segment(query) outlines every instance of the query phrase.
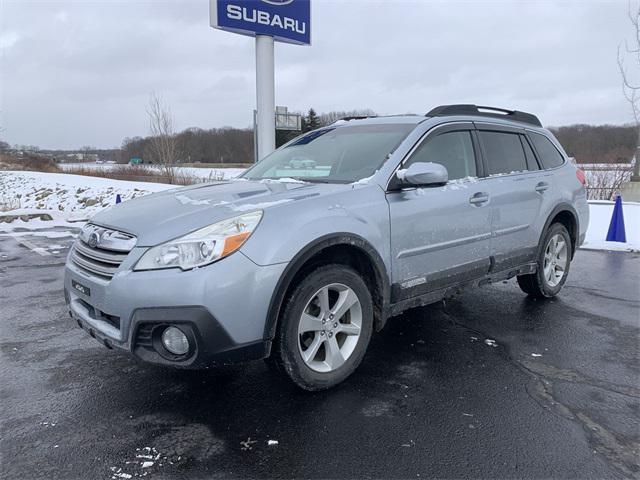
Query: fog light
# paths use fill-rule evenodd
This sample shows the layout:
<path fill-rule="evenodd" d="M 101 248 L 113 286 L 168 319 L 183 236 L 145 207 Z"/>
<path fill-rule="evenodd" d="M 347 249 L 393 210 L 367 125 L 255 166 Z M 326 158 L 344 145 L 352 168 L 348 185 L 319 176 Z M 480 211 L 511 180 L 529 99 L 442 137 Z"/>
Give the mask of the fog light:
<path fill-rule="evenodd" d="M 162 334 L 162 344 L 169 352 L 175 355 L 185 355 L 189 350 L 189 342 L 185 334 L 181 330 L 176 327 L 171 326 L 171 327 L 166 328 Z"/>

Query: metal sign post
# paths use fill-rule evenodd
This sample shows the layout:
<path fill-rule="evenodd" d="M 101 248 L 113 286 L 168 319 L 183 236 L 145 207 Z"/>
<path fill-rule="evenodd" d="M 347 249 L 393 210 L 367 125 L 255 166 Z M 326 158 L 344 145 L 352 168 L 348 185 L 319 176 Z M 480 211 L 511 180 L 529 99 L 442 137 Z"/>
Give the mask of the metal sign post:
<path fill-rule="evenodd" d="M 262 159 L 275 149 L 275 116 L 274 41 L 303 45 L 309 45 L 311 37 L 310 0 L 210 0 L 210 23 L 212 27 L 244 35 L 255 36 L 256 68 L 256 134 L 257 158 Z"/>
<path fill-rule="evenodd" d="M 275 96 L 274 73 L 274 41 L 273 37 L 264 35 L 256 35 L 255 41 L 256 49 L 256 78 L 257 132 L 257 155 L 258 161 L 270 153 L 275 150 Z"/>

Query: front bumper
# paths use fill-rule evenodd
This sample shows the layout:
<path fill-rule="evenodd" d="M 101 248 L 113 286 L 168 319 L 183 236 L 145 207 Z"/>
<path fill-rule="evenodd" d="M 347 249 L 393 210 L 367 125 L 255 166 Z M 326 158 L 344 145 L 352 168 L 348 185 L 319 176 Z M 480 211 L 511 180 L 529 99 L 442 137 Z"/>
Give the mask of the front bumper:
<path fill-rule="evenodd" d="M 68 259 L 65 269 L 65 296 L 70 314 L 82 328 L 107 347 L 127 350 L 144 361 L 160 364 L 196 368 L 223 363 L 262 358 L 269 354 L 270 341 L 263 338 L 269 303 L 286 264 L 258 266 L 239 251 L 220 261 L 208 266 L 184 272 L 178 269 L 135 272 L 131 269 L 146 249 L 135 247 L 110 281 L 90 275 Z M 185 357 L 175 358 L 158 345 L 159 332 L 168 325 L 176 325 L 186 333 L 194 346 Z"/>

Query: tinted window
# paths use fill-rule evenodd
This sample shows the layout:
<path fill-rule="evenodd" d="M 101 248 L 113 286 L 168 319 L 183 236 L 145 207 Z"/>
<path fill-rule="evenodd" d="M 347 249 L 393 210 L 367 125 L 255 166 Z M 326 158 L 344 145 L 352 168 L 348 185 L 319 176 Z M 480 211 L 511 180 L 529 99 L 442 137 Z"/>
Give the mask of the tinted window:
<path fill-rule="evenodd" d="M 532 171 L 539 170 L 539 167 L 534 154 L 533 150 L 527 139 L 523 134 L 520 137 L 525 153 L 528 170 Z"/>
<path fill-rule="evenodd" d="M 559 166 L 565 161 L 560 153 L 549 139 L 543 135 L 530 132 L 530 137 L 538 154 L 544 168 L 551 168 Z"/>
<path fill-rule="evenodd" d="M 479 134 L 487 159 L 489 175 L 516 172 L 527 170 L 527 165 L 523 148 L 518 134 L 500 132 L 484 131 L 480 131 Z"/>
<path fill-rule="evenodd" d="M 476 166 L 472 140 L 471 135 L 469 131 L 457 131 L 444 133 L 428 139 L 417 149 L 409 160 L 405 163 L 404 168 L 415 162 L 431 162 L 441 164 L 447 168 L 449 180 L 462 178 L 470 176 L 476 176 Z"/>

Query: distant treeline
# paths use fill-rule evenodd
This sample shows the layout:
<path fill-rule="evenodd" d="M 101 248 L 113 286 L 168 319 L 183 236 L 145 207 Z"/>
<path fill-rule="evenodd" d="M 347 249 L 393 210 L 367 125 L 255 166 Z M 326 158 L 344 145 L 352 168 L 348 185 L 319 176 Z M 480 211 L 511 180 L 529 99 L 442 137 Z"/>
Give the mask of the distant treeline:
<path fill-rule="evenodd" d="M 207 130 L 198 128 L 190 128 L 176 135 L 177 148 L 179 153 L 176 163 L 253 163 L 253 133 L 251 129 L 238 129 L 230 128 L 216 128 Z M 154 163 L 153 150 L 151 146 L 151 137 L 134 137 L 124 139 L 120 152 L 120 163 L 127 163 L 133 158 L 140 158 L 145 163 Z"/>
<path fill-rule="evenodd" d="M 573 125 L 550 129 L 570 156 L 575 157 L 578 163 L 625 163 L 630 162 L 638 145 L 639 132 L 635 126 L 621 126 L 603 125 L 599 126 L 585 125 Z"/>

